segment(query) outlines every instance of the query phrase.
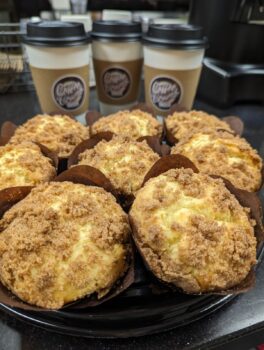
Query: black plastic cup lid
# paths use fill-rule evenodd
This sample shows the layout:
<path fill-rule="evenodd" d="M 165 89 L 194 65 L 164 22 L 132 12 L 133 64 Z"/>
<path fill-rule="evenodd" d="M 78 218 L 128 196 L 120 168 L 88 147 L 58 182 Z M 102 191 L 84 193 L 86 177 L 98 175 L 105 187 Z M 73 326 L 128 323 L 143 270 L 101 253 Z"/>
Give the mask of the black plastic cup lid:
<path fill-rule="evenodd" d="M 151 24 L 148 31 L 143 37 L 143 44 L 155 47 L 164 48 L 189 50 L 207 48 L 208 44 L 207 38 L 203 36 L 202 28 L 197 26 L 184 24 Z"/>
<path fill-rule="evenodd" d="M 112 20 L 106 21 L 100 20 L 102 21 L 94 21 L 91 34 L 94 39 L 109 41 L 136 41 L 141 39 L 142 33 L 141 24 L 136 22 L 129 22 Z"/>
<path fill-rule="evenodd" d="M 27 44 L 36 46 L 55 47 L 67 47 L 83 45 L 90 43 L 91 41 L 90 35 L 86 33 L 84 27 L 82 23 L 67 22 L 57 21 L 40 21 L 40 22 L 27 23 L 27 34 L 23 38 L 23 42 Z"/>

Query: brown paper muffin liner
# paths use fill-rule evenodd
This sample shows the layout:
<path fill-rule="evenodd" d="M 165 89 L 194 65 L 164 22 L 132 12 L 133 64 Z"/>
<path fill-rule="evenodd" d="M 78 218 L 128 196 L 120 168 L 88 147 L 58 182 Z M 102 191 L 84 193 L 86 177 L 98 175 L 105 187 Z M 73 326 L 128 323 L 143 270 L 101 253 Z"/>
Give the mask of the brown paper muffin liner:
<path fill-rule="evenodd" d="M 172 133 L 167 127 L 165 119 L 163 119 L 163 123 L 164 137 L 166 141 L 169 146 L 173 146 L 179 142 L 179 141 Z"/>
<path fill-rule="evenodd" d="M 106 191 L 112 193 L 117 199 L 118 194 L 110 181 L 102 172 L 95 168 L 87 165 L 78 165 L 67 170 L 58 175 L 53 181 L 63 182 L 64 181 L 69 181 L 74 183 L 78 183 L 91 186 L 101 187 L 105 189 Z"/>
<path fill-rule="evenodd" d="M 244 130 L 244 122 L 237 116 L 227 116 L 222 119 L 222 120 L 226 122 L 231 128 L 235 133 L 236 135 L 241 136 L 243 134 Z"/>
<path fill-rule="evenodd" d="M 163 157 L 158 160 L 154 164 L 145 176 L 142 186 L 151 178 L 156 177 L 161 174 L 171 169 L 184 168 L 191 168 L 195 173 L 199 172 L 195 165 L 186 157 L 182 155 L 178 154 L 172 154 Z"/>
<path fill-rule="evenodd" d="M 227 116 L 221 119 L 226 122 L 230 127 L 233 131 L 235 135 L 241 136 L 243 134 L 244 128 L 244 124 L 242 120 L 237 116 Z M 164 136 L 167 142 L 170 146 L 172 146 L 179 142 L 179 141 L 168 128 L 166 124 L 166 116 L 163 120 L 163 124 Z M 173 105 L 169 111 L 167 115 L 168 116 L 174 113 L 175 112 L 189 112 L 190 110 L 184 108 L 177 105 Z M 218 131 L 222 131 L 231 132 L 227 130 L 219 128 L 217 128 Z"/>
<path fill-rule="evenodd" d="M 91 110 L 87 112 L 85 116 L 87 126 L 92 127 L 90 126 L 96 122 L 96 121 L 102 117 L 102 115 L 99 111 L 95 110 Z M 91 129 L 90 130 L 91 132 Z"/>
<path fill-rule="evenodd" d="M 41 144 L 37 142 L 33 142 L 38 145 L 43 155 L 51 159 L 54 167 L 55 167 L 57 173 L 58 173 L 59 161 L 59 159 L 56 153 L 52 151 L 48 148 L 42 144 Z"/>
<path fill-rule="evenodd" d="M 1 134 L 0 136 L 9 141 L 9 139 L 13 136 L 16 129 L 17 129 L 17 125 L 10 121 L 6 121 L 2 124 L 1 129 Z"/>
<path fill-rule="evenodd" d="M 247 191 L 235 188 L 228 180 L 218 176 L 211 176 L 215 178 L 222 178 L 226 187 L 236 198 L 242 206 L 250 209 L 250 217 L 256 221 L 256 225 L 254 228 L 254 232 L 257 242 L 257 253 L 260 253 L 263 246 L 264 238 L 264 234 L 262 220 L 262 208 L 261 203 L 256 193 L 248 192 Z M 145 177 L 143 184 L 151 178 L 159 175 L 171 169 L 184 168 L 191 168 L 194 172 L 198 172 L 198 170 L 192 162 L 186 157 L 177 154 L 175 155 L 170 155 L 162 158 L 156 162 Z M 256 264 L 249 272 L 245 279 L 235 286 L 229 289 L 202 293 L 188 293 L 172 284 L 163 281 L 154 275 L 156 279 L 174 291 L 192 295 L 218 295 L 239 294 L 247 291 L 253 287 L 255 283 L 255 274 Z M 152 272 L 143 254 L 137 241 L 139 238 L 137 228 L 131 216 L 129 214 L 129 219 L 133 234 L 133 237 L 138 250 L 142 257 L 145 265 L 148 270 Z"/>
<path fill-rule="evenodd" d="M 62 309 L 84 309 L 88 307 L 93 307 L 103 303 L 117 296 L 129 287 L 134 281 L 134 249 L 131 239 L 128 243 L 128 253 L 127 260 L 128 268 L 124 275 L 114 284 L 109 292 L 102 298 L 98 299 L 94 293 L 81 299 L 67 304 L 62 307 Z M 34 187 L 30 186 L 26 186 L 24 187 L 16 187 L 5 189 L 0 192 L 0 219 L 4 214 L 4 213 L 14 205 L 26 197 Z M 61 174 L 53 180 L 58 182 L 65 181 L 69 181 L 86 185 L 99 186 L 106 189 L 105 183 L 100 177 L 96 177 L 96 174 L 90 177 L 87 171 L 82 171 L 76 167 Z M 32 311 L 56 311 L 32 305 L 24 302 L 10 291 L 0 282 L 0 303 L 2 303 L 9 306 Z"/>

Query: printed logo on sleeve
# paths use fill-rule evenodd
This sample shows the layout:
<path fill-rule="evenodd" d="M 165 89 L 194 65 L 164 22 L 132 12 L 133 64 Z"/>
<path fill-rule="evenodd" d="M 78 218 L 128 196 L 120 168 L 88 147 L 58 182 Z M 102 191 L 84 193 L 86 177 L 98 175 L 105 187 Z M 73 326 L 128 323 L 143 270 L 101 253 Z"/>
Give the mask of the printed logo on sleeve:
<path fill-rule="evenodd" d="M 122 98 L 126 96 L 131 86 L 131 78 L 129 72 L 122 68 L 109 68 L 103 73 L 102 78 L 102 83 L 104 91 L 107 96 L 111 98 L 116 99 Z"/>
<path fill-rule="evenodd" d="M 150 94 L 152 102 L 158 109 L 163 110 L 169 110 L 173 104 L 180 102 L 182 96 L 183 90 L 181 84 L 177 80 L 170 77 L 160 76 L 153 78 L 150 84 Z"/>
<path fill-rule="evenodd" d="M 66 110 L 72 111 L 77 109 L 81 107 L 85 99 L 86 90 L 86 86 L 84 80 L 78 75 L 74 76 L 70 75 L 72 76 L 67 76 L 61 77 L 53 84 L 52 91 L 52 95 L 53 99 L 58 106 Z"/>

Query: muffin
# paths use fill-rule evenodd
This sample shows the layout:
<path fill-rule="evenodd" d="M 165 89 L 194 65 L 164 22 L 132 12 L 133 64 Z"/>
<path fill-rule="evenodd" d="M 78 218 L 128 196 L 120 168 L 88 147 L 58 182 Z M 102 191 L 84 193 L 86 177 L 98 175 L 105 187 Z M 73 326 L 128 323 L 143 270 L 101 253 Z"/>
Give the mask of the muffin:
<path fill-rule="evenodd" d="M 45 114 L 43 115 L 38 115 L 30 119 L 25 123 L 17 128 L 13 136 L 10 140 L 10 143 L 17 144 L 26 141 L 34 141 L 42 144 L 54 152 L 61 158 L 65 158 L 69 157 L 74 148 L 82 141 L 89 137 L 89 132 L 87 128 L 77 121 L 65 115 L 58 115 L 50 116 Z"/>
<path fill-rule="evenodd" d="M 121 111 L 111 115 L 101 118 L 97 121 L 91 126 L 91 134 L 96 134 L 100 132 L 104 132 L 109 131 L 117 135 L 127 136 L 135 140 L 141 137 L 146 136 L 156 136 L 161 137 L 162 133 L 162 126 L 150 113 L 146 112 L 137 109 L 131 111 L 127 110 Z"/>
<path fill-rule="evenodd" d="M 159 156 L 150 148 L 145 140 L 141 142 L 131 140 L 131 139 L 119 136 L 115 136 L 109 141 L 103 140 L 98 143 L 94 148 L 85 150 L 83 153 L 79 154 L 79 161 L 77 165 L 88 165 L 98 169 L 109 179 L 118 193 L 127 196 L 134 195 L 141 186 L 145 176 L 148 171 L 159 158 Z"/>
<path fill-rule="evenodd" d="M 239 137 L 223 131 L 213 131 L 205 133 L 201 132 L 191 135 L 180 142 L 172 148 L 171 153 L 174 154 L 181 154 L 189 158 L 201 172 L 208 174 L 221 176 L 229 180 L 235 187 L 249 191 L 256 191 L 260 188 L 262 180 L 261 170 L 262 168 L 262 161 L 256 150 L 251 147 L 245 139 Z"/>
<path fill-rule="evenodd" d="M 219 129 L 223 129 L 228 131 L 233 132 L 233 131 L 227 123 L 221 120 L 217 117 L 209 114 L 205 112 L 193 110 L 188 112 L 183 111 L 181 112 L 175 112 L 167 117 L 165 120 L 166 128 L 173 136 L 178 142 L 191 133 L 196 133 L 205 129 L 207 130 L 210 129 L 215 130 Z"/>
<path fill-rule="evenodd" d="M 214 179 L 207 175 L 199 173 L 195 173 L 190 169 L 179 168 L 170 170 L 148 181 L 143 188 L 139 190 L 130 212 L 131 219 L 135 241 L 148 266 L 159 279 L 180 288 L 187 293 L 195 294 L 199 293 L 223 291 L 238 285 L 244 280 L 256 262 L 256 240 L 253 227 L 254 223 L 248 216 L 249 209 L 243 208 L 235 197 L 227 190 L 222 179 Z"/>
<path fill-rule="evenodd" d="M 65 304 L 94 293 L 100 298 L 106 294 L 120 277 L 124 275 L 128 267 L 128 251 L 130 254 L 130 247 L 128 243 L 129 229 L 127 217 L 112 195 L 101 188 L 82 185 L 69 182 L 52 182 L 48 184 L 42 184 L 33 189 L 29 195 L 6 212 L 0 222 L 0 281 L 17 296 L 25 302 L 45 308 L 58 309 Z"/>
<path fill-rule="evenodd" d="M 31 142 L 24 142 L 17 145 L 9 144 L 0 147 L 0 190 L 10 187 L 21 186 L 33 186 L 52 180 L 56 175 L 56 170 L 52 163 L 51 159 L 43 155 L 39 146 Z"/>

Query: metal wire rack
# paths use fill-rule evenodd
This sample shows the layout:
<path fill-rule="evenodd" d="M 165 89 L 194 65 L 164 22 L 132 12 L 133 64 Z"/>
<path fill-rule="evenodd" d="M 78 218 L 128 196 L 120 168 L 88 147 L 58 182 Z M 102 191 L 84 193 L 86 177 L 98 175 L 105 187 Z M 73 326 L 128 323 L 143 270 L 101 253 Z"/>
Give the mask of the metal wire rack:
<path fill-rule="evenodd" d="M 25 50 L 21 42 L 21 38 L 24 33 L 20 29 L 20 23 L 0 23 L 0 93 L 12 92 L 21 91 L 25 91 L 33 90 L 34 87 Z"/>

